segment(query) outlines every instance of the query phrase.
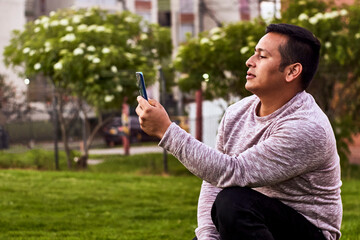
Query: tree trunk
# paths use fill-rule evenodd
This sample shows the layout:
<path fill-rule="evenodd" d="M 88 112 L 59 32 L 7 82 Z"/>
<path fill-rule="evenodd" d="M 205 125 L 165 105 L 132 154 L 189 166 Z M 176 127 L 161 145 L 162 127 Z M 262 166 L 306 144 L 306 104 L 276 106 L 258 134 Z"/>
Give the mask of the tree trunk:
<path fill-rule="evenodd" d="M 69 144 L 68 137 L 67 125 L 64 118 L 63 113 L 63 111 L 64 103 L 62 99 L 62 95 L 60 93 L 59 100 L 59 104 L 58 113 L 61 131 L 62 135 L 62 139 L 66 156 L 68 169 L 72 169 L 72 162 Z"/>

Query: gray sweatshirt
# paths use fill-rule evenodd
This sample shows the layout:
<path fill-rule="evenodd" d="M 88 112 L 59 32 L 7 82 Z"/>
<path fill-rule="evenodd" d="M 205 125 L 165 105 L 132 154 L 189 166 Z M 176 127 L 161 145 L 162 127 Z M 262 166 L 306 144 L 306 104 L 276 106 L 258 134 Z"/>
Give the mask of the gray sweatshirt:
<path fill-rule="evenodd" d="M 340 165 L 336 147 L 336 143 L 332 128 L 326 116 L 318 106 L 311 95 L 304 91 L 299 93 L 283 106 L 271 114 L 264 117 L 256 116 L 256 110 L 260 103 L 259 98 L 254 95 L 243 99 L 228 108 L 219 126 L 217 139 L 216 150 L 198 141 L 175 124 L 171 124 L 159 144 L 177 158 L 190 171 L 195 175 L 204 180 L 201 189 L 198 205 L 198 227 L 195 232 L 199 240 L 221 239 L 212 221 L 210 213 L 212 205 L 219 191 L 223 188 L 234 186 L 248 186 L 270 197 L 276 198 L 299 212 L 318 228 L 322 229 L 326 238 L 332 240 L 340 238 L 340 228 L 342 217 L 342 205 L 340 193 L 341 182 L 340 177 Z"/>

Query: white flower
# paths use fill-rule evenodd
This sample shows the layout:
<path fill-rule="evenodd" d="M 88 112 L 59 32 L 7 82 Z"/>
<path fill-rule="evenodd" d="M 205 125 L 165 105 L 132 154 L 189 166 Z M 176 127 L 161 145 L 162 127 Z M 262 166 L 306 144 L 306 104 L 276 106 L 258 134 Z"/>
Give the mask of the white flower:
<path fill-rule="evenodd" d="M 241 48 L 240 51 L 241 54 L 244 54 L 248 52 L 250 48 L 247 46 L 245 46 Z"/>
<path fill-rule="evenodd" d="M 96 51 L 96 48 L 95 47 L 91 45 L 92 46 L 88 46 L 87 49 L 87 51 L 92 52 Z"/>
<path fill-rule="evenodd" d="M 132 47 L 132 48 L 136 46 L 136 42 L 132 39 L 128 39 L 126 43 L 128 43 L 126 44 Z"/>
<path fill-rule="evenodd" d="M 83 32 L 87 31 L 88 30 L 88 26 L 86 24 L 82 24 L 77 27 L 78 31 Z"/>
<path fill-rule="evenodd" d="M 343 10 L 340 10 L 340 15 L 342 16 L 346 16 L 348 13 L 349 12 L 345 9 L 341 9 Z"/>
<path fill-rule="evenodd" d="M 326 19 L 331 19 L 335 18 L 339 16 L 339 13 L 337 11 L 333 11 L 331 12 L 327 12 L 322 16 Z"/>
<path fill-rule="evenodd" d="M 210 31 L 210 34 L 213 35 L 217 34 L 215 35 L 217 35 L 221 33 L 221 28 L 217 27 L 214 27 L 216 28 L 212 28 Z"/>
<path fill-rule="evenodd" d="M 356 39 L 360 39 L 360 33 L 356 33 L 355 36 Z"/>
<path fill-rule="evenodd" d="M 147 34 L 143 33 L 140 35 L 140 39 L 143 40 L 149 39 L 148 38 Z"/>
<path fill-rule="evenodd" d="M 61 70 L 63 67 L 63 65 L 61 61 L 60 61 L 55 64 L 54 65 L 54 69 L 57 70 Z"/>
<path fill-rule="evenodd" d="M 92 14 L 93 13 L 88 11 L 84 14 L 86 17 L 90 17 Z"/>
<path fill-rule="evenodd" d="M 130 23 L 135 22 L 135 19 L 133 17 L 129 16 L 127 16 L 124 20 L 125 22 L 129 22 Z"/>
<path fill-rule="evenodd" d="M 50 26 L 55 27 L 59 25 L 59 21 L 58 20 L 54 20 L 50 22 Z"/>
<path fill-rule="evenodd" d="M 201 45 L 208 44 L 210 43 L 209 39 L 204 37 L 204 38 L 201 39 L 200 42 Z"/>
<path fill-rule="evenodd" d="M 309 18 L 307 14 L 305 13 L 301 13 L 298 18 L 299 22 L 300 21 L 308 20 Z"/>
<path fill-rule="evenodd" d="M 35 33 L 37 33 L 41 30 L 40 27 L 36 27 L 34 30 Z"/>
<path fill-rule="evenodd" d="M 101 60 L 98 58 L 96 57 L 91 61 L 96 64 L 99 63 L 100 63 Z"/>
<path fill-rule="evenodd" d="M 82 55 L 84 52 L 82 48 L 78 48 L 74 49 L 73 53 L 75 56 L 80 55 Z"/>
<path fill-rule="evenodd" d="M 222 38 L 220 35 L 213 35 L 212 37 L 211 35 L 211 40 L 214 41 L 216 41 Z"/>
<path fill-rule="evenodd" d="M 130 60 L 134 59 L 136 57 L 135 54 L 129 53 L 127 52 L 123 55 L 126 55 L 124 56 Z"/>
<path fill-rule="evenodd" d="M 44 43 L 45 48 L 45 52 L 49 52 L 52 48 L 51 47 L 51 43 L 47 41 Z"/>
<path fill-rule="evenodd" d="M 110 53 L 110 49 L 106 47 L 105 47 L 102 49 L 102 53 L 105 54 L 106 54 Z"/>
<path fill-rule="evenodd" d="M 29 47 L 25 47 L 27 48 L 24 48 L 22 52 L 24 53 L 22 54 L 26 54 L 30 52 L 30 48 Z"/>
<path fill-rule="evenodd" d="M 49 25 L 49 23 L 47 22 L 45 23 L 43 23 L 44 30 L 45 29 L 47 29 Z"/>
<path fill-rule="evenodd" d="M 316 13 L 314 17 L 318 18 L 318 20 L 320 20 L 324 18 L 324 14 L 320 12 L 319 12 L 317 13 Z"/>
<path fill-rule="evenodd" d="M 330 48 L 332 44 L 330 43 L 332 42 L 326 42 L 325 45 L 326 48 Z"/>
<path fill-rule="evenodd" d="M 87 47 L 86 46 L 86 44 L 82 42 L 82 43 L 79 44 L 78 47 L 83 48 Z"/>
<path fill-rule="evenodd" d="M 112 67 L 111 65 L 111 70 L 113 73 L 117 73 L 118 71 L 117 67 L 113 65 Z"/>
<path fill-rule="evenodd" d="M 50 18 L 51 17 L 55 15 L 55 11 L 51 11 L 49 14 Z"/>
<path fill-rule="evenodd" d="M 107 102 L 111 102 L 114 98 L 114 96 L 112 95 L 106 95 L 104 99 L 106 103 Z"/>
<path fill-rule="evenodd" d="M 72 19 L 72 22 L 76 24 L 80 23 L 82 19 L 82 17 L 78 15 L 74 15 Z"/>
<path fill-rule="evenodd" d="M 40 20 L 42 24 L 48 23 L 49 22 L 49 18 L 45 16 L 43 16 Z"/>
<path fill-rule="evenodd" d="M 71 26 L 67 26 L 65 30 L 69 32 L 72 32 L 73 31 L 73 27 Z"/>
<path fill-rule="evenodd" d="M 314 17 L 312 17 L 309 19 L 309 23 L 313 24 L 314 26 L 318 21 L 318 19 Z"/>
<path fill-rule="evenodd" d="M 155 49 L 151 49 L 151 51 L 155 56 L 158 52 L 157 49 L 153 48 Z"/>
<path fill-rule="evenodd" d="M 103 26 L 97 26 L 95 29 L 96 32 L 104 32 L 105 31 L 105 27 Z"/>
<path fill-rule="evenodd" d="M 36 54 L 36 51 L 35 50 L 31 50 L 29 53 L 29 56 L 32 56 Z"/>
<path fill-rule="evenodd" d="M 94 31 L 97 27 L 98 26 L 94 24 L 89 26 L 88 26 L 87 30 L 90 31 Z"/>
<path fill-rule="evenodd" d="M 41 68 L 41 64 L 40 63 L 36 63 L 34 66 L 35 71 L 36 70 L 39 70 Z"/>
<path fill-rule="evenodd" d="M 35 25 L 39 25 L 41 23 L 40 19 L 36 19 L 34 22 Z"/>
<path fill-rule="evenodd" d="M 86 58 L 90 61 L 94 61 L 92 60 L 96 57 L 93 55 L 86 55 Z"/>
<path fill-rule="evenodd" d="M 118 92 L 122 92 L 123 91 L 123 87 L 120 85 L 119 84 L 116 88 L 116 89 Z"/>
<path fill-rule="evenodd" d="M 60 21 L 60 25 L 64 26 L 68 26 L 69 24 L 69 23 L 68 19 L 61 19 Z"/>
<path fill-rule="evenodd" d="M 66 42 L 65 41 L 69 42 L 73 42 L 76 38 L 75 34 L 71 33 L 69 33 L 67 34 L 59 40 L 62 42 Z"/>

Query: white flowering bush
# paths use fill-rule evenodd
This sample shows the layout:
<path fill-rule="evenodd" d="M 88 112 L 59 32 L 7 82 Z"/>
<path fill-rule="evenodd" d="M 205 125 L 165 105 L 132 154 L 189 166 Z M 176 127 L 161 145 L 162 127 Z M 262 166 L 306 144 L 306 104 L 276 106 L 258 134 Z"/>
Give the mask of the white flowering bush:
<path fill-rule="evenodd" d="M 217 27 L 208 32 L 204 32 L 197 38 L 188 39 L 188 41 L 179 47 L 177 55 L 173 62 L 176 69 L 183 73 L 182 77 L 179 81 L 179 85 L 183 91 L 189 91 L 199 89 L 204 79 L 202 74 L 208 74 L 209 78 L 206 79 L 207 87 L 205 91 L 206 98 L 221 97 L 226 99 L 232 94 L 248 95 L 249 93 L 245 91 L 244 86 L 246 80 L 245 78 L 247 69 L 244 62 L 253 54 L 255 46 L 258 40 L 263 35 L 266 24 L 262 21 L 258 21 L 250 22 L 244 21 L 237 23 L 228 25 L 221 28 Z"/>
<path fill-rule="evenodd" d="M 163 58 L 170 56 L 171 52 L 170 30 L 143 22 L 140 16 L 128 12 L 112 13 L 96 8 L 76 10 L 69 9 L 52 12 L 47 16 L 43 16 L 33 22 L 27 23 L 23 31 L 15 31 L 10 44 L 6 47 L 4 52 L 5 62 L 9 65 L 23 67 L 22 76 L 30 77 L 40 73 L 52 80 L 57 88 L 62 89 L 84 100 L 89 104 L 98 108 L 104 108 L 119 107 L 124 96 L 133 99 L 137 94 L 135 71 L 145 71 L 147 84 L 151 84 L 155 78 L 155 65 Z"/>
<path fill-rule="evenodd" d="M 359 4 L 355 3 L 349 6 L 336 7 L 329 5 L 324 2 L 312 0 L 305 1 L 291 1 L 288 9 L 283 14 L 281 21 L 283 21 L 302 26 L 312 31 L 319 39 L 322 45 L 320 62 L 318 71 L 313 82 L 308 89 L 328 116 L 333 126 L 341 159 L 344 165 L 347 163 L 347 155 L 349 152 L 347 144 L 351 142 L 353 134 L 359 133 L 360 127 L 360 62 L 358 58 L 360 55 L 360 8 Z"/>
<path fill-rule="evenodd" d="M 57 109 L 59 116 L 64 145 L 69 167 L 71 167 L 70 151 L 67 140 L 67 133 L 71 120 L 66 123 L 63 110 L 65 104 L 63 99 L 72 99 L 68 102 L 78 103 L 80 109 L 84 101 L 94 109 L 98 116 L 98 124 L 88 136 L 86 152 L 89 148 L 93 138 L 102 125 L 106 120 L 102 118 L 102 113 L 107 110 L 120 109 L 123 100 L 127 98 L 129 103 L 135 102 L 135 98 L 138 94 L 138 88 L 136 82 L 135 71 L 143 71 L 148 85 L 154 82 L 156 69 L 161 60 L 171 55 L 171 45 L 170 30 L 142 21 L 141 17 L 130 12 L 112 13 L 96 8 L 90 9 L 67 9 L 54 12 L 26 24 L 23 31 L 14 31 L 10 44 L 4 50 L 5 63 L 9 66 L 20 67 L 20 75 L 29 78 L 37 74 L 41 74 L 51 81 L 55 88 L 59 101 Z M 81 165 L 86 167 L 87 152 L 85 153 Z M 72 95 L 74 98 L 67 98 L 63 95 Z"/>
<path fill-rule="evenodd" d="M 319 69 L 308 91 L 312 93 L 333 124 L 338 145 L 338 149 L 342 159 L 346 163 L 347 144 L 353 134 L 359 132 L 360 128 L 360 63 L 359 59 L 360 53 L 360 8 L 359 4 L 337 7 L 326 2 L 316 0 L 296 1 L 287 0 L 281 3 L 288 7 L 282 12 L 282 19 L 273 19 L 274 23 L 286 23 L 298 25 L 306 28 L 313 32 L 319 39 L 322 45 Z M 206 32 L 195 38 L 190 39 L 180 47 L 174 62 L 176 69 L 183 73 L 179 83 L 184 91 L 198 90 L 205 79 L 201 77 L 205 73 L 209 74 L 207 81 L 206 95 L 208 98 L 219 97 L 227 98 L 230 94 L 245 96 L 249 94 L 244 87 L 247 68 L 245 62 L 249 56 L 253 54 L 255 44 L 263 34 L 266 26 L 262 20 L 257 20 L 246 22 L 239 22 Z"/>

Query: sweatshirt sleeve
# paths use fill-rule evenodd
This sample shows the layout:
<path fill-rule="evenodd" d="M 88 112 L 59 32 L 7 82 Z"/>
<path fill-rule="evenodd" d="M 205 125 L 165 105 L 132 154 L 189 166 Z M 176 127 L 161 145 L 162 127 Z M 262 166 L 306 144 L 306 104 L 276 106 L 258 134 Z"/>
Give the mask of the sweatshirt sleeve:
<path fill-rule="evenodd" d="M 217 196 L 221 189 L 211 185 L 205 181 L 203 181 L 201 188 L 199 199 L 197 212 L 198 226 L 195 232 L 198 240 L 220 240 L 220 236 L 215 226 L 212 221 L 211 216 L 211 212 L 212 206 Z"/>
<path fill-rule="evenodd" d="M 233 186 L 241 186 L 258 187 L 275 184 L 316 168 L 321 164 L 321 159 L 324 159 L 324 148 L 326 140 L 326 135 L 324 129 L 316 123 L 309 123 L 299 122 L 295 121 L 287 121 L 279 125 L 272 135 L 265 140 L 253 146 L 236 156 L 227 155 L 200 142 L 176 125 L 172 123 L 159 144 L 161 146 L 174 155 L 190 172 L 216 187 L 223 188 Z"/>
<path fill-rule="evenodd" d="M 211 210 L 214 202 L 217 196 L 221 189 L 216 187 L 205 181 L 203 181 L 199 197 L 197 212 L 198 227 L 195 231 L 198 240 L 220 240 L 220 236 L 215 226 L 212 221 L 211 214 Z M 225 118 L 226 112 L 220 123 L 217 136 L 216 143 L 216 149 L 220 151 L 220 152 L 224 152 L 223 147 L 223 136 L 224 130 L 223 132 Z"/>

